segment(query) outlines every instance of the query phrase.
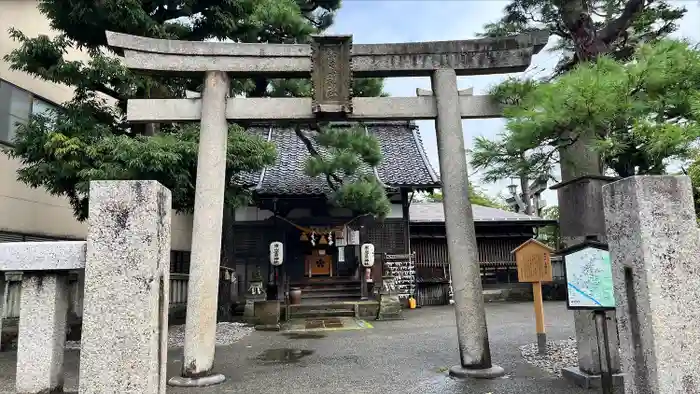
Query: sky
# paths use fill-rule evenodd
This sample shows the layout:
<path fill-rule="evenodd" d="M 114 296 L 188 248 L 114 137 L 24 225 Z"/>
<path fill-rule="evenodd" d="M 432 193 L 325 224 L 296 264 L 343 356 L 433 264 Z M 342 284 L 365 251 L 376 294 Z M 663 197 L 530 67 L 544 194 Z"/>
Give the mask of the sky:
<path fill-rule="evenodd" d="M 354 44 L 393 43 L 423 41 L 459 40 L 474 38 L 484 24 L 498 20 L 507 1 L 497 0 L 455 0 L 449 1 L 429 0 L 343 0 L 343 4 L 328 34 L 352 34 Z M 504 127 L 504 119 L 463 120 L 463 129 L 466 149 L 471 148 L 475 137 L 480 136 L 495 139 Z M 673 36 L 689 38 L 700 43 L 700 0 L 671 1 L 683 5 L 688 11 L 680 24 L 680 30 Z M 426 77 L 411 78 L 393 78 L 385 80 L 385 91 L 395 97 L 414 97 L 416 88 L 430 89 L 430 80 Z M 475 95 L 486 94 L 491 86 L 496 85 L 508 77 L 519 74 L 502 74 L 486 76 L 459 77 L 458 83 L 460 90 L 473 86 Z M 434 168 L 439 170 L 434 121 L 417 121 L 427 153 Z M 546 76 L 556 64 L 559 56 L 546 50 L 534 57 L 531 67 L 524 73 L 529 76 Z M 478 172 L 470 175 L 471 181 L 493 196 L 508 196 L 506 187 L 512 182 L 508 179 L 492 184 L 481 182 Z M 556 193 L 548 190 L 543 196 L 548 205 L 557 205 Z"/>

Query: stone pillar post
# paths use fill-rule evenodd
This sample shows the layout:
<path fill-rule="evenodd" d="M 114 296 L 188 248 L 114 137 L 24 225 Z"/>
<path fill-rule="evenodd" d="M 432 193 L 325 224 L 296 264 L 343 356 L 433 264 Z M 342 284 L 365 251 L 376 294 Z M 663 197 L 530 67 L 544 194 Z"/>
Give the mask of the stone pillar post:
<path fill-rule="evenodd" d="M 190 271 L 189 277 L 183 367 L 180 376 L 169 380 L 170 385 L 204 386 L 223 382 L 225 376 L 217 374 L 211 375 L 214 359 L 215 349 L 219 272 L 224 199 L 226 163 L 228 128 L 226 117 L 226 98 L 229 92 L 229 79 L 226 73 L 217 71 L 206 72 L 202 100 L 202 108 L 193 222 Z"/>
<path fill-rule="evenodd" d="M 498 366 L 492 365 L 488 337 L 478 256 L 472 209 L 469 199 L 466 156 L 463 133 L 456 73 L 451 69 L 439 69 L 432 76 L 432 89 L 436 98 L 437 111 L 436 130 L 443 195 L 448 249 L 454 294 L 456 319 L 461 365 L 453 367 L 450 372 L 453 376 L 496 377 L 504 374 L 504 370 Z"/>
<path fill-rule="evenodd" d="M 66 272 L 24 272 L 22 279 L 22 291 L 20 305 L 20 318 L 18 330 L 17 368 L 16 375 L 16 391 L 23 394 L 62 391 L 64 382 L 64 370 L 63 366 L 66 332 L 66 320 L 68 309 L 68 277 Z"/>
<path fill-rule="evenodd" d="M 597 241 L 605 243 L 606 236 L 603 206 L 602 187 L 616 178 L 601 176 L 600 158 L 590 146 L 588 140 L 582 136 L 577 142 L 561 150 L 561 170 L 562 182 L 552 187 L 558 195 L 560 217 L 559 221 L 563 249 L 585 242 L 587 237 L 594 237 Z M 600 386 L 600 365 L 595 323 L 590 312 L 573 311 L 578 355 L 578 366 L 563 368 L 562 373 L 565 378 L 585 388 Z M 621 383 L 617 331 L 615 327 L 615 312 L 606 313 L 611 319 L 611 323 L 607 325 L 610 343 L 611 367 L 616 385 Z"/>
<path fill-rule="evenodd" d="M 64 379 L 63 359 L 66 335 L 66 321 L 69 303 L 68 272 L 72 270 L 83 269 L 85 265 L 85 241 L 68 242 L 32 242 L 0 243 L 0 274 L 7 272 L 22 272 L 16 377 L 16 391 L 23 394 L 57 392 L 62 391 Z"/>
<path fill-rule="evenodd" d="M 622 364 L 625 372 L 625 392 L 629 394 L 646 393 L 668 394 L 700 392 L 700 372 L 697 355 L 700 350 L 700 310 L 697 305 L 700 294 L 700 271 L 697 267 L 700 248 L 691 181 L 686 176 L 634 176 L 603 187 L 605 202 L 605 216 L 613 269 L 613 277 L 618 316 L 617 323 L 620 335 Z"/>
<path fill-rule="evenodd" d="M 171 231 L 171 192 L 156 181 L 98 181 L 90 183 L 90 197 L 84 291 L 79 390 L 79 394 L 164 394 L 166 389 L 167 341 Z"/>
<path fill-rule="evenodd" d="M 3 347 L 2 341 L 3 337 L 2 332 L 3 334 L 3 327 L 5 312 L 5 306 L 7 295 L 6 289 L 8 285 L 4 272 L 0 272 L 0 351 L 2 351 Z"/>

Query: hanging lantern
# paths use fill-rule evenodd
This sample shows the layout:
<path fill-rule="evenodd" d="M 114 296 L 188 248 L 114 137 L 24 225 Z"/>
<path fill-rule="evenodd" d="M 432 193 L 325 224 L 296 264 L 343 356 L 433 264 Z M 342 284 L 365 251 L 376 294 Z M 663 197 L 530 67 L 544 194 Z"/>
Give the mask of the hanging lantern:
<path fill-rule="evenodd" d="M 307 236 L 306 232 L 302 232 L 301 236 L 300 237 L 300 241 L 305 242 L 309 241 L 309 237 Z"/>
<path fill-rule="evenodd" d="M 328 244 L 327 240 L 326 239 L 322 234 L 320 237 L 319 243 L 320 245 L 324 245 Z"/>

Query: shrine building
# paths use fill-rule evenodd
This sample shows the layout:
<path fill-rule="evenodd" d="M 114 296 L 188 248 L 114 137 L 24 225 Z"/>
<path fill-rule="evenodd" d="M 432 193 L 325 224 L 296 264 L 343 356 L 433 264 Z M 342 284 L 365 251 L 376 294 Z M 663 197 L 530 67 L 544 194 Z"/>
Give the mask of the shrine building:
<path fill-rule="evenodd" d="M 440 179 L 427 158 L 418 128 L 412 121 L 364 123 L 365 130 L 379 141 L 383 158 L 378 167 L 370 169 L 385 186 L 392 205 L 390 214 L 382 220 L 369 219 L 349 210 L 331 206 L 327 197 L 332 191 L 324 177 L 308 177 L 303 170 L 310 153 L 293 128 L 275 127 L 257 127 L 249 129 L 275 144 L 279 155 L 276 164 L 256 174 L 249 174 L 238 181 L 254 189 L 255 206 L 240 208 L 236 211 L 235 225 L 235 272 L 238 280 L 237 293 L 242 298 L 251 281 L 261 275 L 270 296 L 282 299 L 290 288 L 301 288 L 303 302 L 324 301 L 353 301 L 361 298 L 361 276 L 366 271 L 359 266 L 360 245 L 366 243 L 374 244 L 375 264 L 367 280 L 377 284 L 385 271 L 390 270 L 396 275 L 400 293 L 416 296 L 422 304 L 439 304 L 448 302 L 449 271 L 442 204 L 411 202 L 413 193 L 428 192 L 440 187 Z M 513 248 L 536 234 L 536 229 L 554 221 L 475 205 L 474 211 L 483 281 L 486 287 L 518 287 L 514 257 L 509 254 Z M 277 270 L 270 264 L 269 245 L 276 240 L 283 244 L 283 263 Z M 184 261 L 174 271 L 188 272 L 188 262 Z M 336 123 L 332 127 L 351 127 L 346 123 Z"/>

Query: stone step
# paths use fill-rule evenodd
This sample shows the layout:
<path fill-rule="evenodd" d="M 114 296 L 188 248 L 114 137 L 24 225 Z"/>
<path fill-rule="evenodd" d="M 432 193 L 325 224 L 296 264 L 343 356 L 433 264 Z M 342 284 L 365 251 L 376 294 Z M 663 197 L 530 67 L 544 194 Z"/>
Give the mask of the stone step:
<path fill-rule="evenodd" d="M 291 318 L 310 318 L 333 317 L 355 317 L 355 312 L 350 310 L 342 309 L 317 309 L 315 310 L 311 310 L 299 312 L 290 313 Z"/>
<path fill-rule="evenodd" d="M 354 311 L 355 307 L 354 303 L 350 302 L 334 301 L 327 301 L 316 299 L 310 301 L 306 303 L 290 305 L 289 307 L 291 312 L 303 311 L 307 310 L 320 309 L 342 309 L 352 311 Z"/>
<path fill-rule="evenodd" d="M 343 298 L 341 299 L 350 298 L 355 298 L 359 299 L 361 297 L 361 293 L 359 289 L 353 291 L 329 291 L 306 293 L 302 293 L 301 300 L 308 299 L 331 298 Z"/>
<path fill-rule="evenodd" d="M 292 287 L 321 286 L 324 285 L 333 285 L 354 284 L 359 285 L 361 281 L 352 277 L 334 277 L 332 278 L 310 278 L 302 280 L 295 281 L 290 283 L 291 288 Z"/>
<path fill-rule="evenodd" d="M 291 288 L 297 287 L 302 290 L 302 294 L 315 292 L 336 291 L 342 292 L 343 291 L 360 291 L 361 286 L 358 282 L 358 284 L 323 284 L 315 285 L 295 286 L 291 286 Z"/>
<path fill-rule="evenodd" d="M 351 303 L 332 301 L 321 302 L 324 300 L 314 299 L 309 302 L 295 305 L 290 305 L 289 310 L 290 318 L 326 317 L 355 316 L 355 305 Z"/>

